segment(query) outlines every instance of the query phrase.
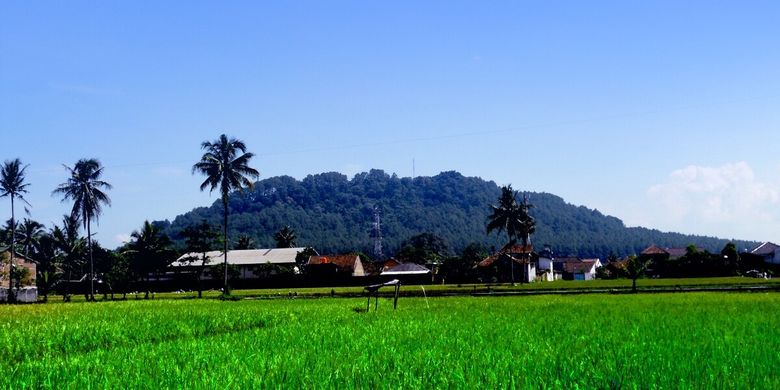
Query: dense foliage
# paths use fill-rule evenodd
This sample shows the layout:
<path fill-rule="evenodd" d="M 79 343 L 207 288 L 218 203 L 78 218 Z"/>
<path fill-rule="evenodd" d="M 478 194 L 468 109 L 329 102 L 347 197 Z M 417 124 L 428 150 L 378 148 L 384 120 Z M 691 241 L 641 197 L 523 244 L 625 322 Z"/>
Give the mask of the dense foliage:
<path fill-rule="evenodd" d="M 487 249 L 501 247 L 507 240 L 503 237 L 486 235 L 486 223 L 491 207 L 501 193 L 496 183 L 475 177 L 465 177 L 456 172 L 444 172 L 432 177 L 403 178 L 377 170 L 354 175 L 351 180 L 345 175 L 332 172 L 308 176 L 300 181 L 288 176 L 274 177 L 257 182 L 253 191 L 243 196 L 231 196 L 229 203 L 231 217 L 230 236 L 249 235 L 258 247 L 275 247 L 274 233 L 288 224 L 296 232 L 298 245 L 315 247 L 320 253 L 372 252 L 371 230 L 375 205 L 381 209 L 385 254 L 395 254 L 405 240 L 422 233 L 429 232 L 441 237 L 454 253 L 460 253 L 472 242 L 482 243 Z M 684 247 L 693 244 L 713 252 L 720 251 L 729 240 L 664 232 L 638 227 L 627 228 L 619 218 L 604 215 L 597 210 L 569 204 L 559 197 L 548 193 L 529 193 L 532 215 L 536 222 L 536 231 L 532 238 L 533 243 L 551 245 L 557 254 L 606 258 L 610 253 L 622 256 L 638 253 L 651 244 L 673 247 Z M 172 220 L 155 222 L 177 242 L 183 243 L 182 230 L 205 220 L 215 226 L 221 226 L 222 206 L 218 200 L 212 206 L 197 208 Z M 740 251 L 752 246 L 752 242 L 736 241 Z"/>
<path fill-rule="evenodd" d="M 394 313 L 390 299 L 380 299 L 378 312 L 357 313 L 365 308 L 365 299 L 288 299 L 223 302 L 215 300 L 167 300 L 108 302 L 95 304 L 0 306 L 0 354 L 6 358 L 9 375 L 0 376 L 1 388 L 502 388 L 740 388 L 773 389 L 780 387 L 780 359 L 775 314 L 780 310 L 779 294 L 682 293 L 676 294 L 543 296 L 492 298 L 401 298 Z"/>

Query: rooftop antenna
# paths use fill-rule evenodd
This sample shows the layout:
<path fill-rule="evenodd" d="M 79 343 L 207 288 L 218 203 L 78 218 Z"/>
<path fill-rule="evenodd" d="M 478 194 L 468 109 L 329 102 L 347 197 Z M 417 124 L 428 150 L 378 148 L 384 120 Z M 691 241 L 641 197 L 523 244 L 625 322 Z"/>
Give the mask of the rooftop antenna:
<path fill-rule="evenodd" d="M 380 222 L 380 211 L 378 206 L 375 206 L 373 210 L 373 215 L 374 219 L 372 232 L 372 236 L 374 243 L 373 253 L 375 261 L 382 260 L 384 257 L 382 245 L 381 220 Z"/>

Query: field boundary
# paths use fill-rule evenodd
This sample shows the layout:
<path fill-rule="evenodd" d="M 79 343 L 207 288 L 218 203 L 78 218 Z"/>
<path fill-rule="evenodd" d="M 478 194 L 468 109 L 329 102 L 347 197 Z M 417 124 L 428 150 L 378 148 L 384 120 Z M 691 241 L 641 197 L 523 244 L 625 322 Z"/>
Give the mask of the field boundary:
<path fill-rule="evenodd" d="M 420 297 L 463 297 L 467 296 L 480 297 L 521 296 L 554 295 L 614 294 L 633 294 L 632 288 L 600 288 L 578 289 L 550 289 L 528 290 L 516 290 L 512 291 L 500 290 L 476 292 L 465 291 L 438 291 L 434 290 L 425 292 L 413 290 L 401 290 L 399 297 L 405 297 L 409 298 Z M 637 288 L 637 293 L 641 294 L 648 293 L 673 293 L 696 292 L 780 292 L 780 285 L 744 285 L 740 286 L 686 286 Z M 343 298 L 365 298 L 367 294 L 360 292 L 339 292 L 334 294 L 319 293 L 295 295 L 284 294 L 280 295 L 248 295 L 241 298 L 249 300 L 296 299 Z M 379 296 L 385 298 L 394 296 L 390 293 L 379 293 Z"/>

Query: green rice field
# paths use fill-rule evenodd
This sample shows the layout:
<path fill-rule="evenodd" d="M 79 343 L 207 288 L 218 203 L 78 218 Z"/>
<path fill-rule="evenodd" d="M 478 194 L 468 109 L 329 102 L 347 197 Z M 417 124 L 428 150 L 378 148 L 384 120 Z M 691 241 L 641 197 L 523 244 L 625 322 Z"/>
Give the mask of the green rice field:
<path fill-rule="evenodd" d="M 476 297 L 400 298 L 398 310 L 392 311 L 392 300 L 380 297 L 378 312 L 364 312 L 366 299 L 353 298 L 286 299 L 229 301 L 180 299 L 0 306 L 0 355 L 5 369 L 0 377 L 0 388 L 471 388 L 734 388 L 779 389 L 780 385 L 780 294 L 772 292 L 752 293 L 708 293 L 551 295 L 510 297 Z"/>
<path fill-rule="evenodd" d="M 540 282 L 511 285 L 507 284 L 472 284 L 416 285 L 404 285 L 400 290 L 401 295 L 410 296 L 423 296 L 423 289 L 427 295 L 468 295 L 474 293 L 497 292 L 509 292 L 582 291 L 586 292 L 596 290 L 629 291 L 631 287 L 631 279 L 615 279 L 613 280 L 600 280 L 580 281 L 560 280 L 552 282 Z M 766 279 L 743 277 L 710 277 L 701 278 L 638 279 L 637 284 L 639 291 L 654 291 L 681 288 L 734 288 L 759 286 L 773 288 L 780 288 L 780 278 Z M 344 297 L 362 296 L 364 287 L 353 287 L 277 288 L 233 290 L 232 295 L 243 298 L 288 297 L 292 295 L 303 297 L 339 296 Z M 156 299 L 188 299 L 198 296 L 196 291 L 155 293 L 151 296 Z M 204 298 L 216 298 L 221 296 L 221 292 L 212 290 L 203 292 Z M 143 292 L 127 294 L 126 299 L 141 299 L 145 296 Z M 72 301 L 84 301 L 84 295 L 72 295 Z M 49 301 L 62 301 L 62 296 L 51 295 Z M 114 298 L 122 298 L 121 293 Z M 103 299 L 100 294 L 97 299 Z"/>

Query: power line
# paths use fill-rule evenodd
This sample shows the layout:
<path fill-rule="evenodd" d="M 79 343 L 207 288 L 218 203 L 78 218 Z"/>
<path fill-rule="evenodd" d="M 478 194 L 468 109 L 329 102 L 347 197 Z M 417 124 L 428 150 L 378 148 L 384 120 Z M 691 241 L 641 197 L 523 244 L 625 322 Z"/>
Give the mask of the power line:
<path fill-rule="evenodd" d="M 568 120 L 554 121 L 544 123 L 525 125 L 510 128 L 479 131 L 471 131 L 438 135 L 425 137 L 415 137 L 390 140 L 343 145 L 325 146 L 260 153 L 254 155 L 259 158 L 286 155 L 366 148 L 413 143 L 422 143 L 441 140 L 468 137 L 500 134 L 555 127 L 579 125 L 580 124 L 602 122 L 632 117 L 654 115 L 669 112 L 675 112 L 747 101 L 774 99 L 778 96 L 763 96 L 761 97 L 732 99 L 658 109 L 628 112 Z M 185 163 L 188 167 L 194 160 L 186 160 L 155 162 L 130 163 L 107 165 L 104 168 L 124 168 L 143 167 L 178 166 Z M 31 170 L 30 172 L 42 173 L 55 171 L 55 169 L 45 169 L 41 170 Z"/>

